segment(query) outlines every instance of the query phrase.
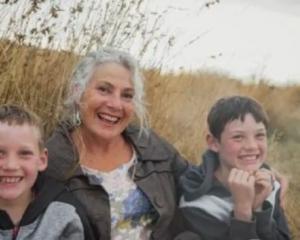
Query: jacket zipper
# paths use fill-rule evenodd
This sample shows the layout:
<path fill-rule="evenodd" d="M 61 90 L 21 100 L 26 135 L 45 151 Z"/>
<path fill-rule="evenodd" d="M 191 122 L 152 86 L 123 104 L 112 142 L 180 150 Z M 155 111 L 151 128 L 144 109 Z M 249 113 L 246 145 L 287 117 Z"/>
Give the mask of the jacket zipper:
<path fill-rule="evenodd" d="M 19 232 L 20 226 L 16 226 L 13 228 L 12 235 L 12 240 L 16 240 Z"/>

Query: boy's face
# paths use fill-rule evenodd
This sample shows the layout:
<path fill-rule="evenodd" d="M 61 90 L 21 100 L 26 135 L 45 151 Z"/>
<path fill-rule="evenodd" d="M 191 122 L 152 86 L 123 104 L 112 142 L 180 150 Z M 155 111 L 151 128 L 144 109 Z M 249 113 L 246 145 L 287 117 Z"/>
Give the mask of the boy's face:
<path fill-rule="evenodd" d="M 39 171 L 45 170 L 47 166 L 47 150 L 40 150 L 39 145 L 39 133 L 37 128 L 27 124 L 21 125 L 9 125 L 5 123 L 0 123 L 0 200 L 5 201 L 21 200 L 27 195 L 31 193 L 31 189 L 35 182 Z"/>
<path fill-rule="evenodd" d="M 251 113 L 246 114 L 243 123 L 240 119 L 236 119 L 226 124 L 224 129 L 219 140 L 211 136 L 210 135 L 211 141 L 208 141 L 210 149 L 218 153 L 220 161 L 220 167 L 229 172 L 233 168 L 237 168 L 242 170 L 251 172 L 259 169 L 262 164 L 265 160 L 267 156 L 267 134 L 265 125 L 261 122 L 257 123 L 253 117 Z"/>

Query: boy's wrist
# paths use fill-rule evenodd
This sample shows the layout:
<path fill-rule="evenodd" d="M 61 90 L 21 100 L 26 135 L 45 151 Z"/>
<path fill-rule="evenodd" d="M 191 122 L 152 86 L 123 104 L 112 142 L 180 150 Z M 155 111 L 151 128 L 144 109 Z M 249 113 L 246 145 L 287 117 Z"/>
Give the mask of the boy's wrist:
<path fill-rule="evenodd" d="M 245 206 L 235 206 L 233 210 L 234 218 L 238 220 L 245 221 L 249 222 L 252 221 L 253 215 L 251 206 L 248 207 L 244 205 Z"/>

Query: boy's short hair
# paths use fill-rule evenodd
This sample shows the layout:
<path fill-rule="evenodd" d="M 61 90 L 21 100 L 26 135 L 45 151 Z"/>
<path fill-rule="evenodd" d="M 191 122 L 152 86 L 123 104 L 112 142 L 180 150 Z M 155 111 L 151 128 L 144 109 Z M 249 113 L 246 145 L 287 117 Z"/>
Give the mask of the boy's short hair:
<path fill-rule="evenodd" d="M 254 118 L 258 122 L 262 122 L 268 130 L 269 119 L 267 114 L 263 108 L 261 104 L 254 99 L 246 96 L 231 96 L 229 97 L 225 97 L 218 100 L 211 108 L 208 115 L 207 120 L 208 125 L 210 132 L 213 136 L 219 140 L 224 129 L 227 123 L 240 118 L 243 122 L 246 114 L 250 113 Z"/>
<path fill-rule="evenodd" d="M 38 143 L 41 150 L 44 148 L 43 133 L 43 129 L 41 120 L 36 114 L 25 108 L 20 106 L 15 105 L 3 104 L 5 105 L 0 105 L 0 123 L 5 123 L 9 125 L 17 125 L 21 126 L 27 124 L 37 129 L 39 134 L 39 138 Z"/>

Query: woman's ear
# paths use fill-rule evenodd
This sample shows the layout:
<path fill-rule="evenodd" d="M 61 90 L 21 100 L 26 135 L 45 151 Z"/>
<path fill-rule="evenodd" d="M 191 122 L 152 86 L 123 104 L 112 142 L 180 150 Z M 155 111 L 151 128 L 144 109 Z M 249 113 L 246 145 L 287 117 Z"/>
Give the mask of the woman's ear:
<path fill-rule="evenodd" d="M 206 140 L 208 149 L 214 151 L 214 152 L 218 152 L 219 150 L 219 140 L 216 138 L 210 133 L 209 132 L 206 136 Z"/>

